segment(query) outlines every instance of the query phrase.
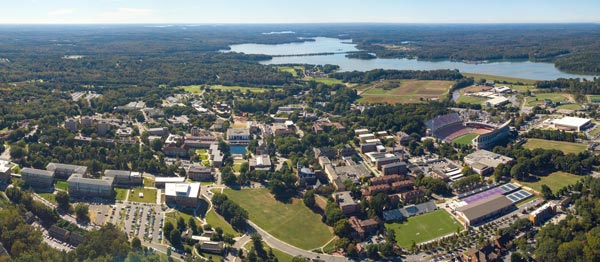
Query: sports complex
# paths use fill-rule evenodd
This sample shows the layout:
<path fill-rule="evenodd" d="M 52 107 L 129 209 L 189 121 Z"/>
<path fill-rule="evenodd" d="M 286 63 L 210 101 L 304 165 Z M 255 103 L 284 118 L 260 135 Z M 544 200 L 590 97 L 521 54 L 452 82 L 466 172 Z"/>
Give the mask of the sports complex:
<path fill-rule="evenodd" d="M 424 123 L 428 128 L 429 135 L 449 143 L 453 143 L 473 145 L 475 149 L 489 149 L 496 143 L 506 138 L 509 133 L 509 120 L 499 125 L 489 123 L 473 122 L 466 122 L 460 117 L 458 113 L 450 113 L 452 114 L 441 115 L 427 121 Z"/>

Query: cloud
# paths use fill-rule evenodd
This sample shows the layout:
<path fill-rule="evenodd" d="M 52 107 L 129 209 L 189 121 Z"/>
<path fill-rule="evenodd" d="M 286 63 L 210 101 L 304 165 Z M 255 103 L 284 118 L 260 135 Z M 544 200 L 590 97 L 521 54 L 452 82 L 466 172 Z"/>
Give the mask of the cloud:
<path fill-rule="evenodd" d="M 50 15 L 65 15 L 74 13 L 77 9 L 73 8 L 63 8 L 59 9 L 53 10 L 48 13 Z"/>
<path fill-rule="evenodd" d="M 150 9 L 130 8 L 118 8 L 117 10 L 101 13 L 99 17 L 101 21 L 102 20 L 112 22 L 134 22 L 144 18 L 148 18 L 154 14 L 154 10 Z"/>

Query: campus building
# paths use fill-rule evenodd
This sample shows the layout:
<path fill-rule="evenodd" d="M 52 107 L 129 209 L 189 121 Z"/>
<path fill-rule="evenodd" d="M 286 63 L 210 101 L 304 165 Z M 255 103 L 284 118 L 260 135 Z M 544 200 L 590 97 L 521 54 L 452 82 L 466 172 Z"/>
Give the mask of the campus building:
<path fill-rule="evenodd" d="M 54 163 L 50 162 L 46 167 L 46 170 L 54 172 L 56 178 L 62 179 L 66 179 L 70 177 L 72 174 L 76 174 L 85 175 L 87 172 L 87 167 L 83 166 L 64 164 L 58 163 Z"/>
<path fill-rule="evenodd" d="M 465 224 L 467 226 L 477 225 L 491 218 L 498 216 L 507 212 L 515 208 L 514 203 L 505 196 L 503 195 L 496 195 L 491 197 L 480 200 L 459 208 L 456 210 L 458 215 Z"/>
<path fill-rule="evenodd" d="M 21 177 L 26 184 L 31 186 L 35 188 L 48 188 L 52 187 L 54 179 L 54 172 L 50 171 L 30 168 L 23 168 L 21 171 Z"/>
<path fill-rule="evenodd" d="M 85 178 L 80 174 L 74 174 L 67 180 L 68 184 L 68 192 L 70 196 L 75 197 L 101 197 L 110 198 L 114 196 L 114 177 L 104 177 L 100 179 Z"/>
<path fill-rule="evenodd" d="M 529 216 L 529 220 L 535 225 L 541 225 L 553 216 L 556 210 L 556 205 L 552 202 L 548 202 L 531 212 Z"/>
<path fill-rule="evenodd" d="M 199 165 L 191 165 L 188 170 L 187 174 L 189 179 L 196 181 L 213 181 L 214 177 L 212 172 L 212 168 Z"/>
<path fill-rule="evenodd" d="M 496 167 L 501 164 L 508 164 L 513 162 L 513 158 L 508 157 L 485 150 L 478 150 L 464 157 L 464 162 L 470 167 L 477 173 L 482 175 L 486 175 L 491 174 Z"/>
<path fill-rule="evenodd" d="M 581 131 L 591 125 L 591 119 L 582 118 L 576 117 L 572 117 L 568 116 L 560 119 L 556 119 L 552 121 L 552 124 L 554 124 L 555 128 L 559 130 L 572 131 Z"/>
<path fill-rule="evenodd" d="M 181 183 L 185 182 L 186 177 L 155 177 L 155 187 L 160 188 L 165 188 L 166 185 L 170 183 Z"/>
<path fill-rule="evenodd" d="M 165 193 L 166 201 L 167 205 L 174 205 L 184 207 L 188 207 L 195 208 L 198 204 L 200 193 L 200 183 L 169 183 L 165 185 Z"/>
<path fill-rule="evenodd" d="M 9 161 L 4 160 L 0 160 L 0 184 L 8 184 L 9 180 L 10 182 L 11 174 L 11 166 Z"/>
<path fill-rule="evenodd" d="M 139 186 L 143 185 L 143 178 L 141 173 L 137 172 L 128 171 L 120 170 L 105 170 L 104 173 L 105 176 L 114 178 L 114 182 L 115 186 L 122 187 L 130 187 Z"/>
<path fill-rule="evenodd" d="M 357 212 L 360 210 L 360 206 L 352 197 L 350 193 L 350 191 L 344 191 L 340 192 L 333 193 L 333 197 L 338 204 L 341 210 L 346 214 L 352 214 Z"/>
<path fill-rule="evenodd" d="M 247 128 L 229 128 L 226 133 L 228 141 L 233 144 L 247 144 L 250 139 L 251 139 L 250 130 Z"/>

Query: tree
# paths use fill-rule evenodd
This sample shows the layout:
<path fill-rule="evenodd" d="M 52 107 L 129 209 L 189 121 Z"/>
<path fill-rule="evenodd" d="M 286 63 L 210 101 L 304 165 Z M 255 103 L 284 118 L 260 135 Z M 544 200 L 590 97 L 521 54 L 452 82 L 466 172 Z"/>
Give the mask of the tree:
<path fill-rule="evenodd" d="M 554 198 L 554 195 L 550 187 L 549 188 L 546 184 L 542 184 L 541 187 L 541 192 L 545 200 L 550 200 Z"/>
<path fill-rule="evenodd" d="M 85 221 L 89 220 L 89 207 L 87 204 L 79 203 L 75 206 L 75 213 L 78 220 Z"/>
<path fill-rule="evenodd" d="M 164 224 L 163 229 L 164 235 L 167 237 L 169 237 L 171 232 L 174 228 L 174 226 L 170 221 L 166 221 Z"/>
<path fill-rule="evenodd" d="M 316 203 L 315 198 L 315 191 L 313 190 L 307 190 L 303 197 L 304 203 L 307 207 L 311 208 L 311 209 L 315 207 Z"/>
<path fill-rule="evenodd" d="M 10 154 L 11 158 L 15 159 L 19 159 L 23 158 L 26 154 L 26 152 L 24 148 L 20 146 L 16 145 L 12 145 L 10 148 Z"/>
<path fill-rule="evenodd" d="M 350 237 L 353 230 L 351 225 L 347 219 L 342 219 L 338 221 L 337 221 L 334 226 L 334 233 L 339 236 L 342 237 Z"/>
<path fill-rule="evenodd" d="M 138 237 L 134 237 L 131 242 L 131 245 L 132 249 L 137 250 L 141 250 L 142 248 L 141 241 Z"/>
<path fill-rule="evenodd" d="M 56 203 L 57 201 L 58 207 L 59 209 L 68 210 L 70 209 L 70 198 L 68 194 L 66 192 L 62 191 L 58 191 L 55 197 Z"/>
<path fill-rule="evenodd" d="M 186 227 L 186 225 L 185 221 L 183 217 L 179 217 L 179 219 L 177 221 L 177 227 L 180 232 L 181 232 L 185 231 Z"/>
<path fill-rule="evenodd" d="M 198 234 L 198 227 L 196 223 L 196 220 L 192 217 L 191 216 L 188 220 L 188 227 L 192 230 L 194 234 Z"/>
<path fill-rule="evenodd" d="M 180 247 L 181 245 L 181 232 L 177 229 L 175 229 L 171 231 L 169 235 L 170 236 L 169 239 L 172 245 L 176 247 Z"/>

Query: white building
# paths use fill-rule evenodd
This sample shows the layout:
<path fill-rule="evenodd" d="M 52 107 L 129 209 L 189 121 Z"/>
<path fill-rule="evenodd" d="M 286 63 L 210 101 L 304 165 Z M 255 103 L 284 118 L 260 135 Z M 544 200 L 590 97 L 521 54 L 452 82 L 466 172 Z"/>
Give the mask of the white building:
<path fill-rule="evenodd" d="M 584 129 L 590 125 L 591 123 L 591 119 L 567 116 L 560 119 L 556 119 L 552 121 L 556 129 L 568 131 L 580 131 Z"/>
<path fill-rule="evenodd" d="M 169 183 L 165 185 L 165 200 L 168 205 L 174 205 L 194 208 L 197 206 L 200 194 L 200 183 Z"/>

